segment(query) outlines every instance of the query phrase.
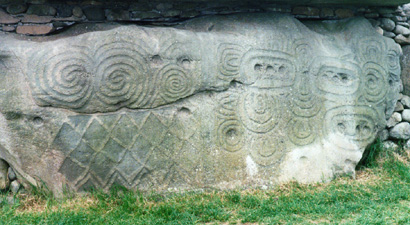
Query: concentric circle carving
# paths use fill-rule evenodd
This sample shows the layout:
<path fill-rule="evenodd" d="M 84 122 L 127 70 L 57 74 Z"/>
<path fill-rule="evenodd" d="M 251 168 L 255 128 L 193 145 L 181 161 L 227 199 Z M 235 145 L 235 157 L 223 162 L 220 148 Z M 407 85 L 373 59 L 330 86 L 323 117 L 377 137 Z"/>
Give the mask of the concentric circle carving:
<path fill-rule="evenodd" d="M 278 105 L 276 99 L 272 95 L 268 93 L 254 92 L 250 91 L 249 93 L 244 95 L 240 100 L 239 107 L 239 114 L 241 122 L 250 130 L 257 133 L 264 133 L 268 132 L 274 128 L 277 124 L 280 119 L 280 114 L 276 107 Z"/>
<path fill-rule="evenodd" d="M 244 141 L 243 138 L 244 134 L 244 130 L 241 123 L 237 120 L 233 119 L 229 120 L 224 120 L 219 124 L 217 132 L 218 140 L 220 145 L 226 150 L 230 152 L 234 152 L 240 150 L 243 146 Z"/>

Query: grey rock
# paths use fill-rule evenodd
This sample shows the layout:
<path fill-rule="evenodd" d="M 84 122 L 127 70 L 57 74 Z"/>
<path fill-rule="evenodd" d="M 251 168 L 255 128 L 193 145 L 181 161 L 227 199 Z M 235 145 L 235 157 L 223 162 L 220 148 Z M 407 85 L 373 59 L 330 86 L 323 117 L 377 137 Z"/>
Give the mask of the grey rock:
<path fill-rule="evenodd" d="M 17 179 L 16 175 L 13 169 L 11 168 L 13 167 L 9 167 L 8 170 L 8 177 L 10 181 L 13 181 Z"/>
<path fill-rule="evenodd" d="M 396 112 L 395 111 L 387 122 L 387 127 L 390 128 L 394 126 L 400 122 L 402 121 L 402 117 L 400 113 Z"/>
<path fill-rule="evenodd" d="M 148 12 L 142 11 L 144 12 L 132 12 L 131 15 L 132 18 L 137 19 L 143 20 L 144 19 L 150 19 L 159 18 L 163 16 L 160 13 L 156 12 Z"/>
<path fill-rule="evenodd" d="M 366 13 L 364 16 L 367 18 L 379 18 L 380 15 L 377 13 Z"/>
<path fill-rule="evenodd" d="M 1 198 L 0 199 L 0 204 L 4 204 L 13 205 L 16 203 L 16 198 L 15 200 L 14 196 L 6 196 Z"/>
<path fill-rule="evenodd" d="M 54 7 L 46 5 L 30 5 L 28 8 L 26 13 L 29 14 L 31 14 L 39 16 L 54 16 L 57 14 L 57 10 Z"/>
<path fill-rule="evenodd" d="M 319 9 L 314 7 L 309 7 L 300 6 L 293 8 L 292 13 L 296 15 L 302 15 L 312 17 L 319 17 L 320 15 L 320 11 Z"/>
<path fill-rule="evenodd" d="M 410 38 L 408 37 L 403 36 L 405 35 L 400 34 L 398 35 L 393 39 L 399 44 L 404 45 L 409 45 L 410 43 Z"/>
<path fill-rule="evenodd" d="M 403 109 L 402 115 L 402 119 L 407 122 L 410 122 L 410 109 L 405 109 L 404 111 Z"/>
<path fill-rule="evenodd" d="M 395 151 L 399 149 L 399 146 L 394 142 L 390 140 L 386 140 L 388 141 L 383 141 L 382 144 L 383 148 L 387 150 L 390 150 Z"/>
<path fill-rule="evenodd" d="M 173 8 L 173 4 L 171 3 L 159 3 L 156 7 L 156 9 L 162 12 L 165 11 L 169 10 Z"/>
<path fill-rule="evenodd" d="M 46 36 L 37 41 L 0 33 L 0 152 L 19 174 L 19 182 L 37 183 L 35 177 L 45 182 L 50 189 L 59 192 L 64 183 L 78 192 L 92 187 L 108 189 L 117 184 L 133 189 L 150 190 L 184 189 L 209 187 L 230 188 L 252 184 L 258 186 L 295 180 L 306 183 L 330 180 L 338 173 L 334 168 L 340 168 L 343 173 L 353 172 L 365 149 L 386 125 L 385 117 L 392 113 L 399 96 L 400 48 L 393 40 L 379 35 L 365 18 L 356 18 L 328 23 L 309 21 L 302 23 L 291 16 L 266 13 L 202 17 L 184 22 L 174 27 L 147 27 L 132 25 L 81 24 L 58 34 L 58 38 Z"/>
<path fill-rule="evenodd" d="M 401 93 L 404 91 L 404 87 L 402 79 L 400 79 L 399 90 L 400 94 Z"/>
<path fill-rule="evenodd" d="M 407 22 L 397 22 L 397 25 L 400 25 L 404 27 L 409 28 L 409 23 Z"/>
<path fill-rule="evenodd" d="M 103 8 L 97 7 L 88 7 L 84 9 L 83 8 L 83 12 L 86 17 L 89 21 L 101 21 L 105 20 L 105 12 Z"/>
<path fill-rule="evenodd" d="M 401 139 L 406 140 L 410 139 L 410 124 L 407 122 L 401 122 L 392 128 L 389 133 L 390 137 L 394 138 L 395 139 Z"/>
<path fill-rule="evenodd" d="M 201 15 L 199 14 L 201 13 L 196 10 L 192 10 L 188 11 L 183 11 L 180 16 L 182 18 L 190 18 L 195 17 Z"/>
<path fill-rule="evenodd" d="M 335 11 L 335 15 L 340 18 L 347 18 L 354 17 L 354 11 L 350 9 L 336 9 Z"/>
<path fill-rule="evenodd" d="M 11 4 L 7 6 L 7 12 L 11 14 L 20 14 L 26 12 L 27 9 L 27 5 L 25 4 Z"/>
<path fill-rule="evenodd" d="M 378 8 L 377 11 L 378 13 L 383 14 L 390 14 L 395 13 L 396 9 L 397 8 L 393 8 L 381 7 L 382 8 Z"/>
<path fill-rule="evenodd" d="M 384 18 L 380 20 L 381 24 L 380 23 L 380 27 L 387 31 L 393 31 L 395 27 L 396 26 L 394 21 L 390 19 L 386 18 Z"/>
<path fill-rule="evenodd" d="M 407 37 L 408 36 L 410 35 L 410 29 L 407 28 L 403 26 L 399 25 L 398 24 L 395 28 L 394 33 L 399 34 L 401 34 Z"/>
<path fill-rule="evenodd" d="M 403 85 L 403 94 L 408 95 L 410 95 L 410 46 L 403 46 L 402 49 L 403 54 L 401 58 L 400 67 L 401 65 L 401 78 Z"/>
<path fill-rule="evenodd" d="M 47 0 L 25 0 L 25 2 L 33 4 L 43 4 L 47 3 Z"/>
<path fill-rule="evenodd" d="M 406 109 L 410 108 L 410 97 L 406 95 L 403 95 L 400 101 Z"/>
<path fill-rule="evenodd" d="M 368 20 L 372 25 L 373 27 L 377 27 L 381 25 L 381 22 L 378 20 L 372 19 L 368 19 Z"/>
<path fill-rule="evenodd" d="M 77 17 L 78 18 L 84 17 L 82 16 L 84 15 L 82 10 L 81 7 L 76 6 L 76 7 L 73 8 L 72 12 L 73 16 Z"/>
<path fill-rule="evenodd" d="M 330 8 L 322 8 L 320 13 L 320 17 L 323 18 L 330 18 L 335 16 L 334 11 L 334 9 Z"/>
<path fill-rule="evenodd" d="M 384 31 L 383 32 L 383 36 L 390 38 L 395 38 L 396 36 L 396 34 L 392 32 Z"/>
<path fill-rule="evenodd" d="M 403 150 L 408 151 L 410 150 L 410 140 L 407 140 L 403 147 Z"/>
<path fill-rule="evenodd" d="M 394 17 L 394 14 L 390 13 L 386 14 L 382 14 L 381 17 L 384 18 L 390 18 Z"/>
<path fill-rule="evenodd" d="M 0 159 L 0 190 L 4 190 L 8 188 L 9 186 L 9 180 L 7 174 L 8 168 L 9 166 L 5 160 Z"/>
<path fill-rule="evenodd" d="M 410 17 L 410 8 L 409 4 L 406 4 L 402 6 L 402 10 L 405 15 L 409 17 Z"/>
<path fill-rule="evenodd" d="M 123 21 L 130 20 L 130 15 L 129 11 L 125 10 L 115 9 L 108 9 L 104 11 L 106 12 L 105 13 L 107 20 L 112 21 Z"/>
<path fill-rule="evenodd" d="M 375 29 L 377 33 L 380 33 L 378 34 L 383 35 L 384 34 L 384 30 L 382 28 L 378 27 L 375 28 Z"/>
<path fill-rule="evenodd" d="M 165 17 L 174 17 L 179 16 L 181 15 L 181 11 L 179 10 L 168 10 L 166 11 L 162 12 L 164 13 L 160 13 Z"/>
<path fill-rule="evenodd" d="M 20 184 L 17 180 L 15 180 L 11 182 L 10 185 L 10 189 L 12 193 L 17 194 L 20 189 L 21 185 Z"/>
<path fill-rule="evenodd" d="M 395 108 L 394 107 L 394 112 L 400 112 L 404 110 L 404 107 L 402 103 L 401 102 L 397 102 Z"/>
<path fill-rule="evenodd" d="M 152 11 L 154 8 L 155 7 L 150 4 L 142 3 L 132 3 L 129 8 L 130 11 L 137 11 L 141 12 L 146 11 Z"/>
<path fill-rule="evenodd" d="M 60 4 L 55 6 L 56 8 L 58 17 L 70 17 L 74 14 L 72 14 L 73 8 L 73 6 L 66 4 Z"/>
<path fill-rule="evenodd" d="M 407 17 L 403 16 L 396 16 L 392 17 L 392 20 L 396 22 L 406 22 L 407 21 Z"/>
<path fill-rule="evenodd" d="M 378 139 L 382 141 L 384 141 L 388 139 L 389 137 L 389 131 L 386 129 L 381 130 L 378 134 Z"/>

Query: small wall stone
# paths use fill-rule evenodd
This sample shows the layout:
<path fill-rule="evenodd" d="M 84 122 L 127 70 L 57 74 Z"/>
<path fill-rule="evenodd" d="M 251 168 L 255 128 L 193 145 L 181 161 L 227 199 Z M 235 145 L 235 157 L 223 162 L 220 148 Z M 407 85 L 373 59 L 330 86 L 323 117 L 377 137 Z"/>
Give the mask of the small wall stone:
<path fill-rule="evenodd" d="M 55 27 L 54 29 L 53 24 L 49 24 L 47 25 L 21 25 L 17 26 L 16 31 L 16 33 L 20 34 L 29 35 L 44 35 L 49 34 L 54 31 Z"/>

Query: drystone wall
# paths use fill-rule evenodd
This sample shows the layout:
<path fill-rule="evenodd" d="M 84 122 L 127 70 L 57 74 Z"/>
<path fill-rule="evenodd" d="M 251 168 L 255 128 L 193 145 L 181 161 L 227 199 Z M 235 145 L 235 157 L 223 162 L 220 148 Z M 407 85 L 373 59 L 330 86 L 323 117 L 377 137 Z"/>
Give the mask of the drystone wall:
<path fill-rule="evenodd" d="M 406 96 L 406 84 L 401 85 L 399 58 L 403 50 L 395 42 L 403 46 L 410 44 L 409 31 L 410 6 L 392 8 L 345 6 L 287 6 L 270 3 L 257 4 L 156 2 L 144 3 L 81 1 L 66 4 L 44 1 L 0 1 L 0 95 L 0 159 L 0 190 L 9 187 L 16 193 L 20 184 L 43 182 L 55 192 L 60 192 L 66 185 L 75 190 L 85 190 L 90 187 L 108 189 L 116 183 L 131 189 L 154 189 L 231 188 L 239 186 L 261 186 L 293 180 L 304 182 L 327 181 L 340 174 L 354 174 L 354 170 L 366 147 L 378 137 L 390 148 L 399 140 L 409 139 L 410 126 L 406 114 L 410 107 L 410 98 Z M 407 64 L 405 56 L 401 62 L 404 72 Z"/>
<path fill-rule="evenodd" d="M 342 19 L 357 16 L 363 16 L 370 19 L 376 19 L 380 17 L 388 17 L 401 22 L 404 16 L 397 12 L 395 5 L 392 1 L 373 2 L 373 4 L 362 2 L 363 7 L 352 5 L 342 1 L 331 0 L 334 4 L 324 4 L 322 0 L 319 5 L 313 5 L 314 1 L 309 1 L 310 6 L 305 6 L 301 3 L 289 5 L 289 1 L 284 2 L 276 1 L 205 1 L 143 1 L 78 1 L 26 0 L 0 0 L 0 30 L 7 32 L 14 32 L 26 35 L 43 35 L 57 33 L 75 24 L 82 23 L 109 22 L 135 23 L 145 25 L 150 24 L 167 26 L 179 23 L 188 19 L 210 15 L 233 14 L 231 13 L 277 12 L 290 14 L 300 19 L 318 19 L 327 20 Z M 390 5 L 389 7 L 380 7 L 380 5 Z"/>

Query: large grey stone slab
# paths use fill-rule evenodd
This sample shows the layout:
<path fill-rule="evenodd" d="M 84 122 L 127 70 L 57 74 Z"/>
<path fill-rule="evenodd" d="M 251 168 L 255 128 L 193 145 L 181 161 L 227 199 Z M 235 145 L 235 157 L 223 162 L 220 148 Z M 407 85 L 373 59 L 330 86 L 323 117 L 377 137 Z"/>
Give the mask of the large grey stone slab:
<path fill-rule="evenodd" d="M 240 15 L 207 17 L 190 21 L 174 28 L 130 26 L 81 25 L 53 37 L 31 38 L 1 34 L 0 59 L 0 157 L 9 162 L 19 176 L 34 184 L 39 178 L 57 192 L 65 185 L 80 191 L 93 186 L 108 189 L 115 183 L 133 189 L 200 188 L 208 187 L 229 188 L 246 185 L 257 186 L 296 180 L 302 182 L 328 181 L 337 174 L 352 173 L 364 150 L 387 124 L 385 118 L 390 116 L 398 99 L 401 49 L 394 41 L 377 34 L 367 20 L 358 18 L 336 22 L 312 22 L 303 24 L 291 17 L 277 14 L 238 14 Z"/>
<path fill-rule="evenodd" d="M 401 59 L 402 77 L 403 86 L 404 86 L 403 94 L 408 95 L 410 95 L 410 45 L 405 45 L 407 46 L 403 46 L 402 50 L 403 52 L 403 56 Z"/>

